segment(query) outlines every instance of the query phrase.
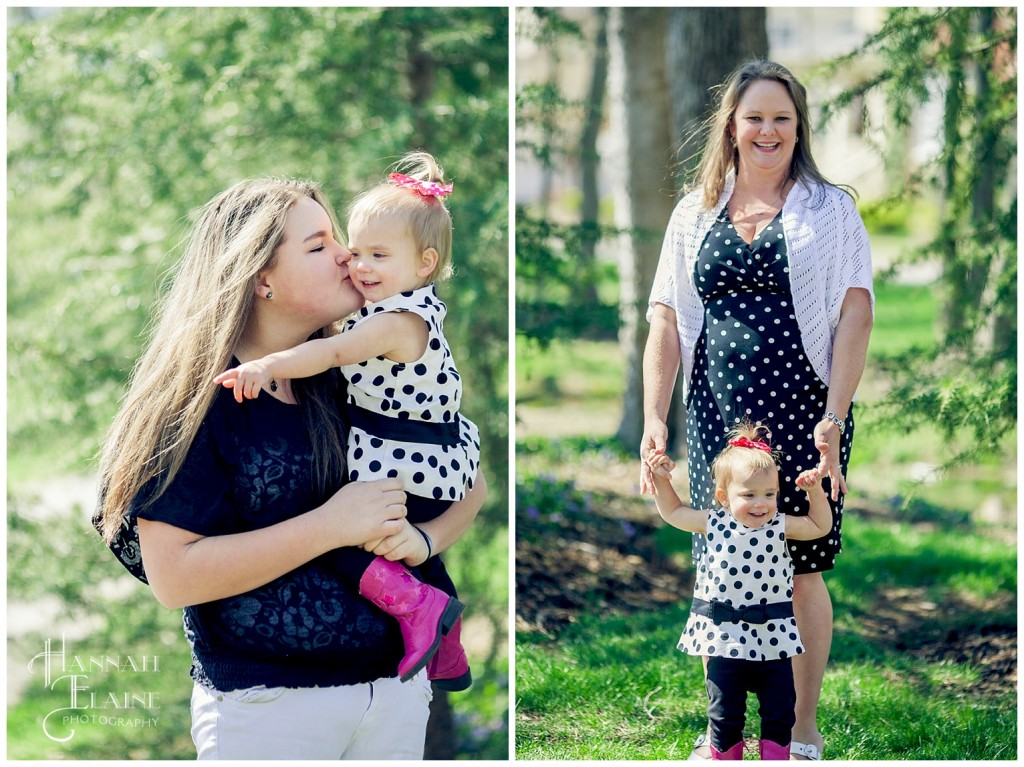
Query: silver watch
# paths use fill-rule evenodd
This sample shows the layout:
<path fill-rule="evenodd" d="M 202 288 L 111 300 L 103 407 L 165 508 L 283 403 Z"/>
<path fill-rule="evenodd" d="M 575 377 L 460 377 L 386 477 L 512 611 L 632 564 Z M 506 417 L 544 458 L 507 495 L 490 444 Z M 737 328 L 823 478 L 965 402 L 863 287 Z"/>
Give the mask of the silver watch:
<path fill-rule="evenodd" d="M 822 420 L 828 420 L 835 424 L 839 429 L 840 435 L 844 434 L 846 426 L 845 421 L 839 418 L 834 411 L 829 411 L 823 416 Z"/>

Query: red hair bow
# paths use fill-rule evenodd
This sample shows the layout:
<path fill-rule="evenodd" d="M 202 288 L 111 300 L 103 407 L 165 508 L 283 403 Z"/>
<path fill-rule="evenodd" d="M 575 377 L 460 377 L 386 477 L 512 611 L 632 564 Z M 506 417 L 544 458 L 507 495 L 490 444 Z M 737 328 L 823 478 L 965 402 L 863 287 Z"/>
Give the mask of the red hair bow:
<path fill-rule="evenodd" d="M 433 197 L 442 198 L 452 193 L 453 188 L 453 184 L 443 184 L 432 181 L 422 181 L 401 173 L 392 173 L 389 177 L 389 181 L 397 186 L 408 189 L 424 197 Z"/>
<path fill-rule="evenodd" d="M 772 451 L 771 447 L 763 442 L 753 441 L 743 437 L 729 440 L 729 445 L 739 447 L 761 450 L 765 452 L 771 453 Z"/>

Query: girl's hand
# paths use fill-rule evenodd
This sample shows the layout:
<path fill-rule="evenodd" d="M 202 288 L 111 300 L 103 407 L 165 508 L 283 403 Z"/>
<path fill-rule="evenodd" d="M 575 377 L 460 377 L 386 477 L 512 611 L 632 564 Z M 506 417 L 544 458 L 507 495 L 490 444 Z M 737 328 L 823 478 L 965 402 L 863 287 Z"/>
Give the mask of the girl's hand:
<path fill-rule="evenodd" d="M 214 377 L 214 383 L 222 385 L 226 388 L 234 388 L 235 400 L 240 403 L 245 399 L 253 399 L 257 397 L 262 389 L 270 387 L 272 376 L 267 365 L 259 360 L 254 360 L 242 364 L 235 368 L 230 369 Z"/>
<path fill-rule="evenodd" d="M 425 539 L 419 531 L 405 519 L 401 519 L 401 529 L 392 535 L 366 543 L 363 548 L 368 551 L 391 561 L 402 560 L 407 566 L 416 566 L 422 564 L 427 559 L 429 552 Z"/>
<path fill-rule="evenodd" d="M 653 419 L 645 420 L 645 430 L 641 440 L 640 453 L 641 460 L 640 473 L 640 491 L 641 495 L 654 493 L 651 459 L 664 455 L 667 446 L 668 432 L 668 426 L 664 421 Z"/>
<path fill-rule="evenodd" d="M 818 469 L 822 476 L 828 476 L 831 480 L 831 496 L 833 501 L 838 500 L 839 492 L 847 493 L 847 486 L 841 470 L 839 457 L 841 436 L 837 424 L 824 419 L 815 426 L 814 432 L 815 446 L 821 454 L 821 458 Z"/>
<path fill-rule="evenodd" d="M 821 472 L 819 468 L 804 470 L 796 479 L 796 485 L 800 488 L 809 493 L 814 488 L 821 488 Z"/>
<path fill-rule="evenodd" d="M 313 513 L 319 514 L 324 534 L 330 537 L 331 549 L 346 546 L 363 546 L 368 542 L 379 542 L 399 533 L 408 525 L 405 519 L 407 512 L 405 505 L 406 497 L 400 479 L 392 478 L 367 482 L 357 481 L 346 484 Z"/>

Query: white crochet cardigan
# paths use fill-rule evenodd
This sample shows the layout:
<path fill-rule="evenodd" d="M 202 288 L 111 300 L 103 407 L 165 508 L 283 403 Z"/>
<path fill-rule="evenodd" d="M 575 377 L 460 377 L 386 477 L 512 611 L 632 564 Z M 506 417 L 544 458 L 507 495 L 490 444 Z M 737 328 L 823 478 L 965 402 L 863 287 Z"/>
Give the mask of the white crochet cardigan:
<path fill-rule="evenodd" d="M 789 272 L 795 312 L 805 353 L 815 372 L 824 384 L 829 385 L 834 333 L 839 321 L 842 304 L 848 288 L 868 289 L 874 311 L 870 246 L 865 228 L 850 195 L 832 185 L 798 182 L 790 192 L 783 207 L 782 223 L 788 252 Z M 689 385 L 694 353 L 704 322 L 704 309 L 693 280 L 694 268 L 702 242 L 730 198 L 735 186 L 735 176 L 731 172 L 717 206 L 709 210 L 704 210 L 702 190 L 691 192 L 678 203 L 669 222 L 648 306 L 662 303 L 675 311 L 685 385 Z M 648 322 L 652 313 L 649 307 L 647 314 Z"/>

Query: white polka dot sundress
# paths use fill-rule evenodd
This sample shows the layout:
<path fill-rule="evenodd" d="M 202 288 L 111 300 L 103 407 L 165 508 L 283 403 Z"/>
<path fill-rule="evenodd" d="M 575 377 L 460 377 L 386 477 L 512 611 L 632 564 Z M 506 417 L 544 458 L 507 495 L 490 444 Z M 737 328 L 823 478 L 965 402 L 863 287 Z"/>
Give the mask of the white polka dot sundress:
<path fill-rule="evenodd" d="M 784 452 L 780 472 L 779 512 L 801 515 L 809 513 L 806 494 L 794 485 L 799 471 L 819 465 L 820 455 L 814 446 L 813 429 L 826 411 L 828 387 L 819 379 L 805 355 L 791 295 L 788 258 L 781 212 L 748 244 L 736 232 L 726 206 L 704 240 L 694 267 L 694 284 L 704 306 L 704 326 L 694 353 L 694 363 L 687 393 L 687 438 L 691 501 L 697 509 L 715 506 L 711 461 L 726 445 L 726 431 L 743 418 L 762 422 L 771 429 L 773 446 Z M 789 546 L 796 574 L 830 570 L 841 547 L 842 494 L 837 502 L 831 502 L 829 478 L 824 479 L 834 520 L 831 533 L 814 541 L 790 541 Z M 840 447 L 840 463 L 845 477 L 854 430 L 852 406 Z M 704 536 L 693 535 L 693 556 L 696 564 L 704 554 Z"/>
<path fill-rule="evenodd" d="M 707 550 L 697 572 L 694 597 L 706 602 L 719 601 L 738 608 L 761 604 L 792 604 L 792 568 L 785 537 L 785 515 L 778 514 L 762 528 L 750 528 L 736 521 L 727 510 L 717 507 L 708 511 Z M 716 625 L 711 618 L 691 612 L 678 644 L 679 650 L 692 655 L 725 657 L 751 661 L 777 660 L 804 653 L 794 617 L 774 618 L 762 623 L 723 621 Z"/>
<path fill-rule="evenodd" d="M 394 362 L 383 357 L 340 367 L 348 382 L 348 411 L 351 422 L 347 455 L 351 480 L 375 480 L 390 477 L 400 477 L 407 493 L 438 501 L 456 501 L 462 498 L 475 477 L 480 459 L 480 438 L 476 425 L 459 412 L 462 394 L 461 379 L 443 333 L 446 305 L 438 299 L 433 284 L 365 306 L 356 316 L 347 321 L 344 329 L 348 330 L 383 312 L 412 312 L 422 317 L 428 326 L 427 349 L 419 360 L 409 363 Z"/>

